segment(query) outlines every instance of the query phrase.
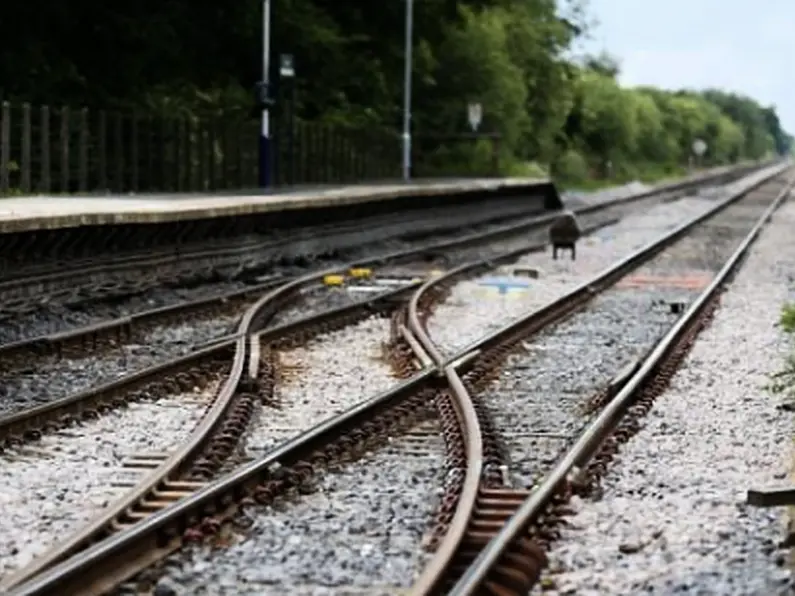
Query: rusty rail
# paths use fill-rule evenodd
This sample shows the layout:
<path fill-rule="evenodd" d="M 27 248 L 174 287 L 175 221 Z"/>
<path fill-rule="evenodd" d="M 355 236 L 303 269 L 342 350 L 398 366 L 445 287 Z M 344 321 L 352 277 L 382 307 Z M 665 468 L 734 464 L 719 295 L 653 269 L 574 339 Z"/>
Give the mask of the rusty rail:
<path fill-rule="evenodd" d="M 499 577 L 500 573 L 499 567 L 505 554 L 527 531 L 570 480 L 570 475 L 576 470 L 584 470 L 619 423 L 628 408 L 643 387 L 659 373 L 664 362 L 670 358 L 677 345 L 688 332 L 692 332 L 710 303 L 718 296 L 745 256 L 765 225 L 792 191 L 794 180 L 790 180 L 759 219 L 740 245 L 733 253 L 706 289 L 700 294 L 666 334 L 662 337 L 621 389 L 604 407 L 593 421 L 586 427 L 577 440 L 498 534 L 492 540 L 454 586 L 450 594 L 456 596 L 471 596 L 482 593 L 489 578 Z M 525 586 L 521 586 L 521 590 L 504 589 L 500 594 L 523 593 Z"/>
<path fill-rule="evenodd" d="M 130 334 L 135 326 L 149 323 L 186 312 L 209 308 L 224 301 L 241 299 L 272 288 L 275 283 L 288 280 L 276 279 L 248 288 L 219 296 L 153 309 L 139 313 L 63 332 L 45 335 L 0 345 L 0 360 L 30 353 L 36 355 L 58 353 L 67 345 L 79 342 L 95 342 L 99 336 Z M 558 217 L 555 212 L 550 214 L 535 216 L 488 230 L 437 242 L 417 248 L 413 248 L 384 254 L 368 262 L 377 263 L 408 258 L 424 252 L 458 248 L 544 226 Z M 574 208 L 573 212 L 580 216 L 652 198 L 660 200 L 670 200 L 705 184 L 710 184 L 747 173 L 748 168 L 741 168 L 737 171 L 725 168 L 721 168 L 685 180 L 659 186 L 643 192 L 600 204 Z M 112 265 L 118 267 L 150 265 L 154 263 L 171 262 L 186 256 L 167 253 L 156 258 L 128 257 L 117 260 Z M 187 254 L 193 259 L 222 254 L 207 250 Z M 95 269 L 83 269 L 81 273 L 100 273 L 108 270 L 111 266 L 107 264 Z M 242 249 L 236 248 L 234 254 L 243 254 L 255 247 L 262 248 L 266 244 L 260 243 Z M 42 275 L 25 283 L 40 283 L 52 276 Z M 6 284 L 15 284 L 14 280 L 0 282 L 0 292 Z M 56 275 L 66 278 L 70 276 L 69 272 L 58 271 Z"/>
<path fill-rule="evenodd" d="M 92 260 L 72 264 L 66 269 L 31 271 L 18 278 L 0 280 L 0 294 L 24 287 L 36 287 L 49 284 L 66 283 L 74 284 L 76 274 L 86 278 L 93 276 L 133 269 L 150 269 L 155 266 L 184 264 L 186 260 L 193 261 L 204 259 L 234 258 L 247 255 L 253 250 L 277 249 L 281 244 L 277 241 L 264 242 L 256 241 L 242 245 L 238 244 L 230 246 L 222 244 L 211 248 L 201 247 L 181 251 L 171 250 L 141 255 L 122 255 L 110 262 L 99 262 Z M 724 183 L 741 177 L 758 168 L 753 166 L 743 166 L 736 168 L 719 168 L 675 182 L 659 185 L 649 190 L 604 204 L 578 208 L 574 212 L 580 214 L 652 198 L 671 199 L 706 184 Z M 555 216 L 555 212 L 547 215 L 538 216 L 503 226 L 490 233 L 495 234 L 517 233 L 526 228 L 544 225 Z M 479 233 L 465 237 L 455 238 L 445 243 L 440 243 L 436 248 L 450 248 L 477 241 Z M 6 301 L 14 304 L 18 302 L 25 303 L 27 298 L 13 298 Z M 317 238 L 318 230 L 304 233 Z"/>
<path fill-rule="evenodd" d="M 9 589 L 85 548 L 93 542 L 111 534 L 110 528 L 131 527 L 125 516 L 138 504 L 164 486 L 168 489 L 169 481 L 174 486 L 178 485 L 180 472 L 201 453 L 203 447 L 221 423 L 244 376 L 251 324 L 263 324 L 276 312 L 276 305 L 287 299 L 302 287 L 315 281 L 318 275 L 328 274 L 324 272 L 301 277 L 272 291 L 261 299 L 248 312 L 239 325 L 238 336 L 225 343 L 205 349 L 203 355 L 234 349 L 234 357 L 230 372 L 212 404 L 198 425 L 172 455 L 144 478 L 133 488 L 80 531 L 0 583 L 0 589 Z M 418 284 L 413 284 L 351 305 L 347 305 L 261 332 L 270 342 L 308 325 L 314 325 L 324 320 L 383 301 L 389 301 L 410 292 Z M 52 417 L 54 410 L 61 414 L 84 408 L 85 395 L 80 394 L 0 420 L 0 437 L 3 429 L 25 427 L 37 422 L 46 414 Z M 102 392 L 117 391 L 127 383 L 140 383 L 141 377 L 161 374 L 198 357 L 195 353 L 168 363 L 143 372 L 91 391 L 95 399 L 102 399 Z M 254 314 L 260 318 L 255 323 Z"/>
<path fill-rule="evenodd" d="M 789 165 L 773 169 L 765 176 L 761 176 L 747 187 L 729 197 L 705 213 L 683 224 L 662 238 L 651 242 L 571 292 L 541 309 L 532 312 L 469 346 L 450 358 L 443 357 L 422 323 L 419 313 L 419 305 L 424 295 L 434 287 L 452 283 L 463 275 L 490 265 L 489 261 L 471 263 L 450 271 L 445 275 L 429 280 L 419 288 L 409 302 L 408 321 L 410 329 L 424 349 L 431 356 L 439 370 L 443 370 L 449 382 L 460 425 L 460 430 L 467 447 L 467 469 L 454 514 L 445 535 L 433 556 L 412 588 L 412 594 L 428 596 L 437 593 L 446 579 L 471 522 L 475 517 L 482 470 L 483 453 L 473 451 L 472 446 L 482 446 L 483 440 L 472 402 L 457 371 L 471 366 L 477 358 L 467 358 L 468 354 L 485 352 L 516 337 L 518 333 L 525 336 L 559 320 L 585 304 L 598 293 L 609 287 L 629 271 L 636 268 L 679 239 L 699 224 L 709 219 L 771 180 L 778 177 Z M 776 205 L 787 190 L 780 192 Z M 474 421 L 469 417 L 469 413 L 475 414 Z"/>

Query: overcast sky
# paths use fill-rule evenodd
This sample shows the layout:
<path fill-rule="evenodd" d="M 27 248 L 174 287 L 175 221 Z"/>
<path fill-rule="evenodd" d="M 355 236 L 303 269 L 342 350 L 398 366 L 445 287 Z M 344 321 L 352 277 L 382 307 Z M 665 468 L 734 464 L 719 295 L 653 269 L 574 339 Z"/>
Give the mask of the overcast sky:
<path fill-rule="evenodd" d="M 716 87 L 749 95 L 764 105 L 775 105 L 783 126 L 790 134 L 795 133 L 795 0 L 589 0 L 590 12 L 599 23 L 592 34 L 593 39 L 584 46 L 593 53 L 604 49 L 621 60 L 621 83 L 628 85 L 649 84 L 671 89 Z"/>

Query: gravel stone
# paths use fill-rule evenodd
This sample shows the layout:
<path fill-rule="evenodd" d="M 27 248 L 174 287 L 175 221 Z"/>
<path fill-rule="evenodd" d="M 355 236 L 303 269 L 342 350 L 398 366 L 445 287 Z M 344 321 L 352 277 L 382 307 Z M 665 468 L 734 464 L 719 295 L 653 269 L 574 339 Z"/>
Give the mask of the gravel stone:
<path fill-rule="evenodd" d="M 526 343 L 527 350 L 509 359 L 497 380 L 482 395 L 482 399 L 500 433 L 514 486 L 529 488 L 548 470 L 562 450 L 571 444 L 588 420 L 582 405 L 600 388 L 604 387 L 623 366 L 642 356 L 680 315 L 671 313 L 667 301 L 689 301 L 697 296 L 697 292 L 675 289 L 666 291 L 628 288 L 611 291 L 597 297 L 589 307 Z"/>
<path fill-rule="evenodd" d="M 795 249 L 795 204 L 781 208 L 759 239 L 739 274 L 729 288 L 712 324 L 701 335 L 666 394 L 657 400 L 640 433 L 623 447 L 603 483 L 604 490 L 600 501 L 578 501 L 578 511 L 553 551 L 548 583 L 557 587 L 545 593 L 569 594 L 640 593 L 737 594 L 779 594 L 792 589 L 790 571 L 783 566 L 784 554 L 775 547 L 785 533 L 780 509 L 755 509 L 745 505 L 745 491 L 752 487 L 780 486 L 792 466 L 792 417 L 777 410 L 777 399 L 768 393 L 769 375 L 782 368 L 792 346 L 777 326 L 782 304 L 791 298 L 795 266 L 788 257 Z"/>
<path fill-rule="evenodd" d="M 356 462 L 346 463 L 326 473 L 318 482 L 312 493 L 246 513 L 253 518 L 253 525 L 229 548 L 214 551 L 206 547 L 196 547 L 180 555 L 181 564 L 171 566 L 167 582 L 178 584 L 189 594 L 238 595 L 294 594 L 298 595 L 353 594 L 394 594 L 396 589 L 411 586 L 426 558 L 422 551 L 422 539 L 436 505 L 444 465 L 444 445 L 437 423 L 425 423 L 406 435 L 392 439 L 388 445 Z"/>
<path fill-rule="evenodd" d="M 197 288 L 172 288 L 160 287 L 119 300 L 104 302 L 97 300 L 89 300 L 84 303 L 70 305 L 58 303 L 48 304 L 35 313 L 16 317 L 0 322 L 0 342 L 7 343 L 69 330 L 158 308 L 222 295 L 245 288 L 247 284 L 241 282 L 225 281 L 226 282 L 204 284 Z"/>
<path fill-rule="evenodd" d="M 198 345 L 231 332 L 238 318 L 234 315 L 155 328 L 136 342 L 121 345 L 98 354 L 89 354 L 82 358 L 60 358 L 56 355 L 40 358 L 27 369 L 15 371 L 0 384 L 0 416 L 8 415 L 21 410 L 46 403 L 110 382 L 158 363 L 187 354 Z"/>
<path fill-rule="evenodd" d="M 438 306 L 428 322 L 428 331 L 444 352 L 451 354 L 524 313 L 539 308 L 560 297 L 607 268 L 617 260 L 640 248 L 686 221 L 704 212 L 714 205 L 713 201 L 697 198 L 687 198 L 659 205 L 639 214 L 631 214 L 614 225 L 602 229 L 581 241 L 576 262 L 565 259 L 551 260 L 550 251 L 529 254 L 519 259 L 515 266 L 540 270 L 539 280 L 528 280 L 531 286 L 525 291 L 509 291 L 503 295 L 495 295 L 495 290 L 481 286 L 494 274 L 456 284 L 446 302 Z"/>
<path fill-rule="evenodd" d="M 371 317 L 356 324 L 318 337 L 301 347 L 279 353 L 279 379 L 274 388 L 274 408 L 265 407 L 252 428 L 246 444 L 246 451 L 258 456 L 272 449 L 278 444 L 363 401 L 388 389 L 398 383 L 389 364 L 383 357 L 383 344 L 389 337 L 390 322 L 388 318 Z"/>
<path fill-rule="evenodd" d="M 114 484 L 138 480 L 146 471 L 123 468 L 121 464 L 124 458 L 138 453 L 168 450 L 183 440 L 200 418 L 214 394 L 214 389 L 199 393 L 183 395 L 148 403 L 134 403 L 125 409 L 115 410 L 95 420 L 44 436 L 40 442 L 0 454 L 0 508 L 4 514 L 0 518 L 0 577 L 6 576 L 44 552 L 65 536 L 76 531 L 128 489 Z"/>

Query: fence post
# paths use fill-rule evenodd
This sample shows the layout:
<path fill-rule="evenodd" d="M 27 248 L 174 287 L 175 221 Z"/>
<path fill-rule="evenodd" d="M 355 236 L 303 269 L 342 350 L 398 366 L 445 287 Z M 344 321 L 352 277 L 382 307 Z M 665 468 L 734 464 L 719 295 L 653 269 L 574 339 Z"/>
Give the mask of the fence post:
<path fill-rule="evenodd" d="M 24 193 L 29 193 L 31 190 L 31 155 L 32 141 L 31 136 L 32 132 L 31 115 L 31 105 L 25 102 L 22 107 L 22 138 L 21 173 L 21 188 Z"/>
<path fill-rule="evenodd" d="M 244 160 L 244 156 L 242 140 L 245 134 L 245 120 L 241 118 L 237 123 L 235 130 L 234 140 L 235 152 L 235 157 L 237 165 L 237 185 L 239 189 L 245 188 Z"/>
<path fill-rule="evenodd" d="M 500 139 L 499 135 L 494 135 L 492 143 L 492 152 L 493 150 L 492 162 L 493 174 L 495 177 L 499 175 L 500 162 L 499 158 L 500 148 Z"/>
<path fill-rule="evenodd" d="M 197 118 L 197 129 L 196 134 L 198 154 L 197 157 L 198 180 L 197 191 L 205 191 L 207 187 L 207 148 L 205 124 L 202 118 Z"/>
<path fill-rule="evenodd" d="M 98 147 L 99 169 L 99 189 L 104 192 L 108 192 L 107 161 L 107 114 L 103 109 L 99 114 Z"/>
<path fill-rule="evenodd" d="M 114 118 L 114 142 L 115 148 L 114 152 L 115 162 L 115 172 L 114 176 L 116 185 L 116 192 L 120 193 L 124 191 L 124 172 L 123 149 L 123 117 L 121 113 L 116 112 Z"/>
<path fill-rule="evenodd" d="M 207 156 L 208 154 L 208 170 L 209 190 L 213 191 L 217 189 L 217 180 L 216 176 L 217 172 L 216 153 L 216 145 L 217 133 L 215 116 L 213 115 L 208 118 L 208 123 L 207 127 L 208 137 L 207 141 L 208 147 Z"/>
<path fill-rule="evenodd" d="M 154 144 L 155 146 L 153 116 L 145 116 L 145 126 L 146 132 L 144 136 L 146 143 L 146 176 L 145 183 L 142 187 L 144 191 L 150 192 L 154 189 L 155 171 L 155 165 Z"/>
<path fill-rule="evenodd" d="M 193 130 L 191 118 L 188 116 L 183 119 L 183 124 L 185 144 L 184 158 L 185 182 L 185 190 L 191 192 L 194 188 L 193 149 Z"/>
<path fill-rule="evenodd" d="M 70 155 L 69 148 L 69 108 L 64 106 L 60 111 L 59 143 L 60 147 L 59 155 L 60 159 L 60 176 L 59 193 L 69 193 L 69 159 Z"/>
<path fill-rule="evenodd" d="M 159 192 L 166 192 L 170 191 L 169 180 L 167 130 L 167 120 L 166 116 L 160 115 L 158 119 L 159 140 L 158 145 L 159 148 L 158 153 L 160 165 L 160 177 Z"/>
<path fill-rule="evenodd" d="M 86 192 L 88 188 L 88 171 L 89 115 L 87 108 L 83 108 L 80 113 L 79 149 L 79 162 L 78 183 L 80 192 Z"/>
<path fill-rule="evenodd" d="M 51 167 L 50 128 L 50 111 L 48 106 L 43 106 L 40 113 L 41 119 L 40 133 L 41 151 L 41 164 L 40 191 L 48 193 L 51 191 Z"/>
<path fill-rule="evenodd" d="M 10 126 L 11 110 L 8 102 L 2 102 L 2 107 L 0 110 L 0 193 L 7 193 L 10 186 L 10 180 L 9 176 L 10 172 Z"/>
<path fill-rule="evenodd" d="M 130 149 L 131 173 L 131 190 L 137 193 L 139 190 L 140 167 L 139 160 L 139 120 L 137 111 L 133 111 L 132 115 Z"/>
<path fill-rule="evenodd" d="M 174 153 L 174 161 L 173 165 L 174 175 L 174 192 L 180 192 L 183 190 L 183 171 L 182 164 L 183 160 L 182 156 L 184 151 L 183 142 L 182 119 L 177 118 L 170 118 L 173 141 Z"/>

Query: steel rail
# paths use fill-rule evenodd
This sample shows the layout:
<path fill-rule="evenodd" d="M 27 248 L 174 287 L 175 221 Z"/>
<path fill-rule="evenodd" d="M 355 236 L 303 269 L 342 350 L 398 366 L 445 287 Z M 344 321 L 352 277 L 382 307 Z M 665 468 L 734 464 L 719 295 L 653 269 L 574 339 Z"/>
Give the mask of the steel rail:
<path fill-rule="evenodd" d="M 220 295 L 154 308 L 80 327 L 0 344 L 0 359 L 27 353 L 38 355 L 61 353 L 63 346 L 74 342 L 98 339 L 98 336 L 114 333 L 119 337 L 124 333 L 130 335 L 134 326 L 149 324 L 158 320 L 176 315 L 217 306 L 225 302 L 241 299 L 254 294 L 259 295 L 279 284 L 286 283 L 287 279 L 280 277 L 269 281 Z"/>
<path fill-rule="evenodd" d="M 238 326 L 238 331 L 209 341 L 185 355 L 170 359 L 140 371 L 128 374 L 120 378 L 57 400 L 0 418 L 0 442 L 31 433 L 34 438 L 41 427 L 51 420 L 68 416 L 80 416 L 85 412 L 123 399 L 124 395 L 160 377 L 199 363 L 204 359 L 220 355 L 235 348 L 236 341 L 247 336 Z M 249 344 L 270 341 L 293 332 L 298 326 L 313 324 L 321 319 L 338 317 L 348 310 L 361 308 L 363 304 L 380 299 L 395 299 L 414 288 L 414 283 L 394 291 L 380 294 L 369 301 L 358 301 L 350 305 L 332 309 L 289 323 L 268 328 L 265 334 L 260 333 L 248 337 Z M 255 303 L 249 312 L 258 312 L 260 329 L 263 323 L 262 318 L 266 315 L 264 303 L 271 301 L 269 313 L 274 314 L 278 308 L 278 304 L 287 301 L 302 288 L 331 273 L 338 273 L 344 269 L 334 268 L 295 279 L 271 292 Z M 546 243 L 531 243 L 499 256 L 500 261 L 520 254 L 543 249 Z M 399 251 L 376 259 L 396 260 L 413 255 L 409 251 Z M 586 229 L 586 232 L 594 231 L 615 221 L 609 220 Z M 251 363 L 248 368 L 253 372 L 257 372 Z M 367 263 L 358 262 L 355 266 L 360 266 Z"/>
<path fill-rule="evenodd" d="M 672 244 L 701 223 L 710 219 L 772 179 L 776 178 L 790 166 L 786 164 L 752 180 L 749 186 L 733 194 L 705 213 L 681 225 L 663 237 L 653 241 L 559 299 L 539 310 L 534 310 L 494 333 L 466 347 L 450 358 L 443 357 L 422 323 L 418 314 L 420 302 L 428 291 L 435 287 L 450 283 L 465 273 L 489 265 L 488 261 L 470 263 L 450 271 L 445 275 L 429 280 L 416 291 L 409 302 L 408 317 L 409 328 L 427 353 L 431 356 L 439 370 L 444 371 L 450 385 L 454 404 L 459 415 L 460 428 L 467 448 L 467 467 L 464 481 L 453 518 L 443 539 L 411 590 L 411 594 L 427 596 L 437 593 L 451 566 L 467 531 L 467 527 L 475 512 L 482 469 L 482 453 L 470 450 L 470 443 L 481 445 L 480 426 L 463 415 L 464 410 L 474 412 L 471 399 L 462 382 L 457 369 L 471 367 L 477 358 L 468 358 L 467 354 L 481 353 L 503 342 L 520 328 L 525 336 L 529 328 L 536 331 L 565 317 L 622 277 Z M 477 433 L 477 437 L 468 437 L 469 433 Z"/>
<path fill-rule="evenodd" d="M 657 373 L 659 367 L 679 340 L 698 318 L 706 306 L 724 287 L 764 227 L 792 191 L 793 179 L 788 184 L 765 211 L 705 290 L 695 299 L 684 313 L 656 344 L 649 354 L 623 386 L 579 436 L 575 443 L 544 478 L 526 501 L 484 549 L 455 584 L 449 596 L 472 596 L 477 595 L 490 573 L 495 570 L 502 556 L 518 538 L 522 536 L 548 505 L 575 469 L 584 469 L 614 428 L 643 385 Z"/>
<path fill-rule="evenodd" d="M 398 406 L 409 397 L 437 382 L 436 371 L 430 367 L 386 392 L 372 398 L 280 445 L 259 459 L 243 466 L 191 494 L 129 528 L 110 537 L 43 571 L 6 592 L 9 596 L 58 594 L 65 596 L 73 594 L 100 593 L 115 586 L 119 579 L 106 577 L 106 569 L 113 569 L 116 575 L 124 575 L 130 558 L 145 558 L 148 551 L 174 551 L 179 545 L 179 532 L 211 513 L 234 512 L 234 503 L 241 495 L 249 493 L 262 482 L 274 478 L 279 470 L 298 462 L 325 446 L 334 442 L 344 429 L 355 427 L 379 414 Z"/>
<path fill-rule="evenodd" d="M 144 542 L 148 547 L 162 548 L 175 537 L 161 534 L 176 519 L 183 519 L 183 525 L 200 517 L 209 506 L 212 511 L 229 507 L 230 496 L 240 495 L 241 487 L 268 476 L 274 468 L 285 465 L 312 441 L 315 448 L 322 437 L 329 438 L 339 431 L 340 420 L 373 415 L 374 411 L 394 404 L 406 395 L 406 391 L 415 391 L 437 377 L 437 370 L 426 369 L 394 390 L 370 400 L 279 447 L 272 453 L 185 497 L 164 509 L 65 560 L 61 557 L 41 566 L 38 572 L 10 585 L 17 588 L 10 594 L 47 594 L 56 585 L 60 593 L 79 593 L 88 588 L 86 583 L 99 562 L 112 560 L 122 568 L 124 558 L 136 544 L 136 553 Z M 243 378 L 245 357 L 251 350 L 250 335 L 259 333 L 248 328 L 235 340 L 236 356 L 233 369 L 238 383 Z M 259 325 L 267 315 L 270 301 L 263 299 L 250 309 L 241 325 Z M 468 350 L 450 360 L 454 363 L 465 362 Z M 285 297 L 283 292 L 275 290 L 273 298 Z M 291 283 L 298 285 L 309 282 L 305 278 Z M 327 274 L 327 270 L 314 276 Z M 766 175 L 772 178 L 776 173 Z M 228 379 L 225 388 L 231 384 Z M 155 479 L 153 473 L 148 477 Z"/>

